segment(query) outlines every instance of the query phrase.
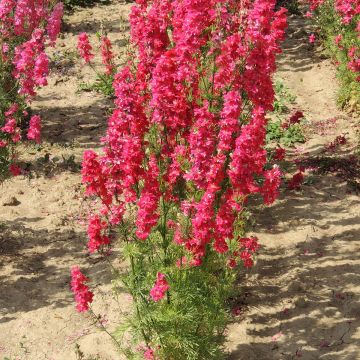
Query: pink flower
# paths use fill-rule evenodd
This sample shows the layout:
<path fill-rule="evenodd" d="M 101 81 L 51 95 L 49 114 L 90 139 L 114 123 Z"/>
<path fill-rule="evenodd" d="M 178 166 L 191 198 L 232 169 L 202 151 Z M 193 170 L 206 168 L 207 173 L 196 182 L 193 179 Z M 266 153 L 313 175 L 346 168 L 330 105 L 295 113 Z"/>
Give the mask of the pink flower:
<path fill-rule="evenodd" d="M 213 0 L 152 1 L 138 0 L 131 12 L 131 41 L 136 50 L 134 59 L 114 77 L 115 107 L 108 121 L 108 128 L 103 143 L 103 155 L 86 152 L 82 172 L 87 194 L 98 197 L 103 205 L 103 214 L 111 221 L 112 207 L 136 209 L 136 241 L 146 240 L 158 226 L 163 203 L 182 210 L 178 219 L 170 216 L 177 224 L 170 224 L 173 243 L 187 251 L 188 266 L 202 266 L 206 252 L 213 250 L 219 253 L 229 253 L 228 245 L 234 235 L 234 224 L 237 214 L 250 195 L 262 194 L 266 203 L 272 203 L 279 194 L 281 174 L 279 168 L 267 169 L 267 153 L 265 148 L 267 117 L 265 113 L 273 108 L 274 98 L 272 76 L 276 68 L 276 54 L 281 52 L 280 42 L 287 26 L 285 9 L 274 10 L 274 1 L 263 0 L 245 1 L 240 11 L 238 1 L 221 2 Z M 104 42 L 103 63 L 110 64 L 109 44 Z M 249 267 L 252 263 L 253 252 L 246 250 L 243 261 Z M 151 293 L 157 299 L 161 299 L 165 293 L 155 285 Z M 206 67 L 209 58 L 214 67 Z M 235 257 L 234 262 L 239 261 L 240 253 Z M 234 254 L 227 254 L 228 259 Z"/>
<path fill-rule="evenodd" d="M 234 269 L 237 265 L 237 263 L 235 259 L 234 258 L 230 258 L 228 261 L 227 265 L 228 265 L 230 269 Z"/>
<path fill-rule="evenodd" d="M 338 45 L 340 44 L 343 39 L 343 36 L 340 34 L 338 34 L 335 38 L 335 44 Z"/>
<path fill-rule="evenodd" d="M 92 47 L 89 41 L 89 39 L 87 33 L 83 32 L 78 37 L 78 41 L 77 48 L 81 57 L 82 57 L 85 62 L 85 63 L 89 63 L 94 57 L 94 54 L 92 54 Z"/>
<path fill-rule="evenodd" d="M 55 42 L 60 31 L 62 18 L 63 17 L 64 7 L 63 3 L 60 2 L 55 5 L 52 13 L 48 19 L 48 23 L 46 28 L 48 36 L 52 42 Z"/>
<path fill-rule="evenodd" d="M 247 238 L 241 238 L 239 241 L 241 245 L 241 247 L 246 248 L 244 249 L 248 250 L 253 253 L 257 252 L 257 251 L 260 247 L 260 245 L 258 243 L 258 239 L 255 237 L 251 237 Z"/>
<path fill-rule="evenodd" d="M 13 60 L 14 68 L 13 74 L 14 78 L 18 79 L 20 86 L 19 93 L 29 98 L 36 94 L 35 88 L 38 86 L 47 85 L 46 78 L 48 74 L 48 61 L 47 56 L 44 51 L 44 31 L 41 29 L 35 29 L 30 40 L 23 43 L 15 48 L 15 55 Z"/>
<path fill-rule="evenodd" d="M 47 83 L 47 78 L 49 71 L 49 63 L 48 56 L 44 53 L 46 52 L 42 52 L 36 59 L 35 61 L 34 72 L 34 76 L 35 84 L 39 86 L 45 86 L 49 83 Z"/>
<path fill-rule="evenodd" d="M 15 114 L 19 109 L 19 104 L 15 103 L 13 103 L 10 107 L 5 113 L 4 115 L 7 117 L 9 117 Z"/>
<path fill-rule="evenodd" d="M 264 198 L 264 203 L 268 205 L 272 204 L 278 197 L 279 195 L 279 189 L 281 182 L 281 172 L 280 168 L 276 165 L 274 165 L 274 167 L 270 170 L 265 171 L 264 174 L 264 181 L 263 185 L 261 189 L 261 192 Z"/>
<path fill-rule="evenodd" d="M 170 288 L 164 274 L 163 274 L 159 272 L 157 274 L 157 278 L 154 286 L 150 291 L 150 295 L 153 300 L 153 301 L 157 302 L 164 298 L 164 297 L 166 293 L 169 289 Z"/>
<path fill-rule="evenodd" d="M 103 203 L 107 206 L 111 205 L 112 200 L 111 196 L 107 187 L 107 180 L 105 170 L 102 165 L 99 157 L 94 151 L 90 150 L 86 150 L 83 155 L 82 170 L 82 183 L 86 186 L 86 190 L 85 194 L 88 196 L 96 195 L 100 197 Z"/>
<path fill-rule="evenodd" d="M 94 253 L 100 249 L 104 246 L 110 244 L 110 240 L 109 236 L 108 236 L 103 233 L 107 230 L 108 226 L 107 222 L 101 220 L 99 216 L 93 214 L 90 218 L 87 231 L 89 240 L 88 243 L 88 248 L 90 253 Z"/>
<path fill-rule="evenodd" d="M 252 255 L 249 251 L 245 250 L 241 252 L 240 257 L 243 261 L 244 266 L 247 268 L 251 268 L 254 264 L 252 257 Z"/>
<path fill-rule="evenodd" d="M 152 348 L 147 348 L 145 352 L 144 353 L 144 359 L 147 360 L 154 360 L 155 358 L 154 354 L 154 350 L 150 349 Z"/>
<path fill-rule="evenodd" d="M 17 123 L 15 119 L 13 118 L 7 118 L 5 124 L 1 129 L 2 132 L 10 134 L 14 134 L 17 128 Z"/>
<path fill-rule="evenodd" d="M 93 300 L 93 292 L 91 292 L 89 288 L 85 283 L 89 281 L 87 277 L 82 274 L 78 266 L 74 266 L 71 270 L 71 289 L 74 294 L 77 305 L 76 307 L 78 312 L 83 312 L 88 310 L 90 305 Z"/>
<path fill-rule="evenodd" d="M 102 36 L 101 39 L 101 47 L 102 63 L 105 65 L 106 69 L 105 73 L 109 75 L 111 75 L 114 71 L 114 67 L 113 60 L 114 56 L 112 52 L 112 45 L 108 37 L 106 36 Z"/>
<path fill-rule="evenodd" d="M 136 224 L 137 228 L 136 233 L 139 239 L 144 240 L 148 237 L 153 227 L 156 225 L 159 218 L 159 214 L 157 210 L 160 198 L 160 195 L 158 179 L 159 171 L 155 157 L 152 157 L 149 164 L 149 169 L 146 175 L 145 180 L 145 184 L 140 197 L 138 204 L 138 211 L 137 215 Z"/>
<path fill-rule="evenodd" d="M 29 140 L 33 140 L 38 143 L 40 143 L 41 139 L 41 119 L 39 115 L 33 115 L 30 120 L 29 127 L 28 131 L 27 136 Z"/>
<path fill-rule="evenodd" d="M 316 39 L 316 38 L 315 34 L 310 34 L 309 38 L 309 42 L 312 44 L 314 44 Z"/>

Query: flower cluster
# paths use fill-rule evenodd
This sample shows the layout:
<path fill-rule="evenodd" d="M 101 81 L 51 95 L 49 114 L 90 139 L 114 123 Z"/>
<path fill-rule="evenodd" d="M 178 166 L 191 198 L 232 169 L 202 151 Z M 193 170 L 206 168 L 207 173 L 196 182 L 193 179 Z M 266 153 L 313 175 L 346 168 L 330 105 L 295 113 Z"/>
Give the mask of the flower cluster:
<path fill-rule="evenodd" d="M 24 0 L 15 1 L 11 0 L 0 0 L 1 67 L 2 75 L 0 83 L 0 90 L 4 95 L 0 101 L 0 123 L 1 127 L 0 136 L 0 146 L 6 150 L 1 152 L 1 164 L 6 164 L 11 173 L 19 173 L 10 170 L 15 168 L 13 154 L 13 145 L 21 140 L 21 132 L 18 125 L 28 114 L 25 110 L 35 95 L 38 87 L 46 86 L 49 72 L 49 60 L 45 51 L 47 46 L 53 45 L 59 33 L 63 14 L 63 4 L 59 2 Z M 37 115 L 30 120 L 30 127 L 28 131 L 28 139 L 40 142 L 40 119 Z M 6 169 L 0 169 L 2 174 L 6 173 Z"/>
<path fill-rule="evenodd" d="M 299 169 L 297 173 L 295 173 L 289 181 L 288 184 L 288 189 L 291 190 L 300 190 L 302 184 L 304 180 L 304 175 L 302 169 Z"/>
<path fill-rule="evenodd" d="M 117 71 L 117 68 L 115 63 L 115 59 L 112 48 L 112 44 L 110 40 L 106 34 L 98 34 L 99 43 L 99 47 L 98 49 L 100 53 L 103 66 L 104 66 L 104 70 L 98 71 L 97 67 L 94 66 L 93 60 L 95 56 L 93 51 L 93 47 L 90 42 L 89 37 L 87 33 L 83 32 L 78 37 L 77 49 L 80 56 L 83 59 L 85 64 L 90 65 L 91 69 L 96 73 L 96 81 L 92 84 L 87 85 L 92 89 L 101 92 L 107 96 L 114 94 L 113 81 L 114 83 L 114 77 Z"/>
<path fill-rule="evenodd" d="M 151 289 L 150 294 L 150 295 L 153 300 L 153 301 L 157 302 L 164 298 L 164 297 L 166 293 L 169 289 L 170 288 L 168 283 L 164 274 L 163 274 L 159 272 L 158 271 L 156 281 L 153 288 Z"/>
<path fill-rule="evenodd" d="M 116 77 L 114 85 L 117 107 L 110 119 L 104 146 L 104 156 L 99 158 L 95 167 L 88 172 L 88 160 L 84 162 L 83 174 L 88 193 L 111 196 L 111 204 L 107 204 L 110 213 L 112 205 L 131 203 L 137 205 L 136 233 L 139 239 L 146 240 L 159 218 L 160 201 L 175 201 L 181 209 L 190 199 L 191 210 L 188 214 L 192 229 L 182 236 L 182 243 L 200 266 L 207 245 L 213 243 L 214 249 L 222 253 L 227 251 L 226 242 L 232 239 L 232 229 L 237 213 L 248 196 L 255 193 L 263 194 L 266 203 L 271 203 L 276 197 L 281 174 L 278 169 L 266 170 L 266 152 L 264 148 L 266 111 L 272 109 L 274 97 L 271 76 L 275 68 L 275 54 L 280 52 L 279 41 L 283 39 L 286 22 L 285 10 L 274 11 L 275 0 L 258 0 L 254 2 L 235 1 L 225 4 L 221 1 L 197 1 L 155 1 L 149 5 L 142 1 L 131 10 L 132 42 L 139 47 L 139 65 L 125 67 Z M 181 199 L 178 195 L 180 185 L 193 184 L 203 195 L 199 198 Z M 86 62 L 91 54 L 87 39 L 81 34 L 83 56 Z M 158 150 L 148 154 L 149 133 L 153 135 Z M 240 94 L 247 94 L 245 103 Z M 208 71 L 203 70 L 204 62 Z M 219 230 L 220 225 L 227 231 Z"/>
<path fill-rule="evenodd" d="M 78 266 L 74 266 L 71 270 L 71 289 L 74 294 L 77 305 L 77 309 L 80 313 L 88 310 L 90 305 L 93 300 L 93 294 L 85 283 L 89 281 L 89 280 L 80 270 Z"/>
<path fill-rule="evenodd" d="M 33 140 L 38 143 L 40 143 L 41 139 L 41 119 L 39 115 L 33 115 L 30 120 L 28 132 L 27 136 L 29 140 Z"/>
<path fill-rule="evenodd" d="M 240 260 L 242 262 L 245 268 L 249 268 L 253 266 L 254 262 L 253 258 L 260 247 L 258 243 L 258 239 L 255 237 L 251 237 L 247 238 L 240 238 L 238 241 L 239 245 L 238 250 L 234 251 L 231 257 L 228 262 L 228 266 L 231 268 L 235 268 Z"/>
<path fill-rule="evenodd" d="M 77 48 L 81 57 L 82 57 L 85 62 L 85 63 L 89 63 L 94 57 L 94 55 L 92 52 L 92 47 L 89 41 L 89 39 L 87 33 L 83 32 L 78 37 L 78 41 Z"/>
<path fill-rule="evenodd" d="M 108 229 L 107 228 L 107 223 L 101 220 L 99 216 L 95 215 L 93 215 L 89 220 L 88 227 L 88 231 L 87 231 L 89 239 L 88 245 L 89 253 L 93 253 L 96 251 L 100 250 L 103 246 L 108 245 L 110 244 L 110 240 L 109 236 L 103 234 L 104 230 Z"/>
<path fill-rule="evenodd" d="M 339 57 L 339 65 L 346 60 L 347 64 L 347 68 L 353 75 L 354 79 L 358 82 L 360 82 L 360 4 L 358 0 L 333 0 L 325 2 L 324 0 L 306 0 L 310 7 L 309 15 L 313 16 L 313 12 L 316 12 L 321 19 L 324 13 L 323 19 L 327 19 L 320 22 L 321 26 L 330 18 L 331 19 L 331 13 L 335 13 L 335 18 L 331 20 L 332 23 L 327 25 L 330 27 L 330 31 L 324 29 L 324 34 L 331 34 L 331 35 L 336 46 L 343 55 Z"/>
<path fill-rule="evenodd" d="M 112 46 L 111 42 L 107 36 L 103 35 L 102 37 L 101 35 L 101 50 L 102 60 L 103 66 L 104 64 L 106 68 L 105 72 L 107 75 L 111 75 L 114 71 L 115 67 L 113 62 L 114 56 L 112 50 Z"/>

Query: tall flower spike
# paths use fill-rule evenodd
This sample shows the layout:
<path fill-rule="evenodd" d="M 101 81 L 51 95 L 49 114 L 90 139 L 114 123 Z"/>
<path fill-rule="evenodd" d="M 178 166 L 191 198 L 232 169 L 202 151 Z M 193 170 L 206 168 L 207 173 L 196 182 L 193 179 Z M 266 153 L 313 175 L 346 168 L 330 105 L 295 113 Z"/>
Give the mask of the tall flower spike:
<path fill-rule="evenodd" d="M 88 35 L 84 32 L 78 36 L 78 42 L 77 47 L 80 55 L 86 63 L 88 63 L 94 58 L 94 54 L 92 52 L 92 47 L 89 41 Z"/>
<path fill-rule="evenodd" d="M 71 270 L 71 289 L 74 294 L 77 305 L 76 307 L 78 312 L 84 312 L 88 310 L 91 303 L 92 303 L 94 294 L 93 293 L 86 284 L 89 280 L 80 270 L 79 266 L 74 266 Z"/>

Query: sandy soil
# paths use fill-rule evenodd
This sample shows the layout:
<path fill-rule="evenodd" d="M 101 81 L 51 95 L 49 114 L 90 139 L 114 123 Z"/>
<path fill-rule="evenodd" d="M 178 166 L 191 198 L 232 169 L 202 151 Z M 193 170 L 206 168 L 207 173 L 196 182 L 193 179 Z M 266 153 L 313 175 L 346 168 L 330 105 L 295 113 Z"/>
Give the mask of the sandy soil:
<path fill-rule="evenodd" d="M 235 301 L 242 311 L 228 330 L 229 359 L 283 360 L 298 359 L 356 360 L 360 358 L 360 238 L 360 200 L 348 178 L 336 176 L 352 167 L 356 182 L 357 164 L 347 158 L 356 151 L 358 120 L 340 112 L 336 107 L 335 96 L 337 85 L 333 66 L 307 43 L 308 31 L 302 19 L 293 16 L 283 55 L 279 59 L 279 69 L 277 75 L 297 98 L 295 107 L 304 110 L 308 123 L 307 142 L 290 152 L 289 160 L 299 158 L 305 163 L 315 163 L 327 158 L 339 158 L 344 170 L 308 174 L 308 180 L 300 192 L 284 190 L 279 201 L 271 207 L 251 209 L 257 222 L 254 232 L 261 240 L 262 250 L 255 268 L 241 280 L 242 296 Z M 114 0 L 111 5 L 84 9 L 66 17 L 65 33 L 52 53 L 56 60 L 48 87 L 41 90 L 33 108 L 42 115 L 44 123 L 44 145 L 29 149 L 24 159 L 32 177 L 19 177 L 2 185 L 0 198 L 0 359 L 40 360 L 45 359 L 68 360 L 77 359 L 74 346 L 78 343 L 85 354 L 103 360 L 120 359 L 107 335 L 95 327 L 90 316 L 76 313 L 69 287 L 69 267 L 75 264 L 81 265 L 92 279 L 96 290 L 94 310 L 103 316 L 103 322 L 112 330 L 121 315 L 117 310 L 117 302 L 126 310 L 130 302 L 126 295 L 114 300 L 111 291 L 111 275 L 107 265 L 95 256 L 88 256 L 85 249 L 86 237 L 82 222 L 86 207 L 82 200 L 79 166 L 83 149 L 100 147 L 99 140 L 106 129 L 106 118 L 112 102 L 97 94 L 77 91 L 79 82 L 93 79 L 93 75 L 74 54 L 77 33 L 88 31 L 95 42 L 97 30 L 104 28 L 115 45 L 115 52 L 119 54 L 118 63 L 122 63 L 126 47 L 127 25 L 125 19 L 130 6 Z M 346 133 L 347 143 L 330 156 L 322 151 L 340 133 Z M 333 128 L 323 131 L 321 126 L 330 122 Z"/>

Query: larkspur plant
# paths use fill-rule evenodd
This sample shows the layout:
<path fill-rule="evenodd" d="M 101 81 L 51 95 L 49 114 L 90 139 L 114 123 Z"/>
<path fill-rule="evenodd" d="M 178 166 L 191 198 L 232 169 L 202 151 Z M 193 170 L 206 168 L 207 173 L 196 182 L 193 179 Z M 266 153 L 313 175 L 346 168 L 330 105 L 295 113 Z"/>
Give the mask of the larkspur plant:
<path fill-rule="evenodd" d="M 115 77 L 114 86 L 116 108 L 109 119 L 102 155 L 89 150 L 84 153 L 82 173 L 87 195 L 102 206 L 88 218 L 89 252 L 108 253 L 114 228 L 122 242 L 122 253 L 129 265 L 128 271 L 118 276 L 132 297 L 135 312 L 120 327 L 116 335 L 123 344 L 123 351 L 129 359 L 222 359 L 224 330 L 229 320 L 228 298 L 233 293 L 239 268 L 252 268 L 259 246 L 257 237 L 245 237 L 244 214 L 246 202 L 250 196 L 262 196 L 264 204 L 270 204 L 277 198 L 281 175 L 280 167 L 268 165 L 265 147 L 266 127 L 266 112 L 273 110 L 274 94 L 272 75 L 275 70 L 275 60 L 287 25 L 285 8 L 275 11 L 275 0 L 138 0 L 130 15 L 132 44 L 137 54 Z M 77 287 L 73 286 L 79 310 L 87 310 L 93 297 L 77 293 Z M 91 51 L 83 37 L 83 58 L 91 58 Z M 79 269 L 75 268 L 73 284 L 77 284 Z M 89 294 L 90 290 L 80 282 L 83 293 Z"/>
<path fill-rule="evenodd" d="M 89 40 L 87 33 L 81 33 L 78 37 L 78 41 L 77 48 L 80 56 L 84 61 L 85 64 L 91 67 L 97 76 L 96 80 L 93 84 L 89 83 L 84 83 L 80 84 L 80 90 L 94 90 L 102 93 L 108 96 L 114 96 L 114 91 L 113 84 L 114 80 L 114 76 L 117 70 L 114 61 L 114 55 L 112 49 L 112 43 L 106 34 L 97 33 L 100 45 L 99 48 L 101 54 L 102 64 L 104 67 L 104 71 L 98 71 L 94 65 L 93 60 L 95 56 L 93 52 L 93 48 Z"/>
<path fill-rule="evenodd" d="M 354 110 L 360 111 L 360 0 L 304 0 L 309 6 L 309 10 L 307 16 L 315 19 L 320 31 L 320 35 L 323 39 L 327 49 L 330 54 L 335 60 L 338 67 L 339 78 L 342 86 L 339 95 L 339 102 L 341 106 L 351 105 Z"/>
<path fill-rule="evenodd" d="M 63 11 L 63 6 L 61 2 L 45 0 L 0 0 L 0 7 L 0 74 L 0 181 L 6 178 L 9 174 L 16 175 L 21 174 L 21 170 L 16 164 L 16 156 L 15 145 L 23 139 L 23 128 L 28 128 L 27 139 L 40 143 L 41 118 L 37 115 L 30 117 L 28 107 L 36 93 L 37 88 L 47 85 L 47 76 L 49 72 L 49 60 L 45 51 L 46 47 L 54 44 L 60 30 Z M 26 118 L 30 118 L 28 126 L 24 126 Z"/>

